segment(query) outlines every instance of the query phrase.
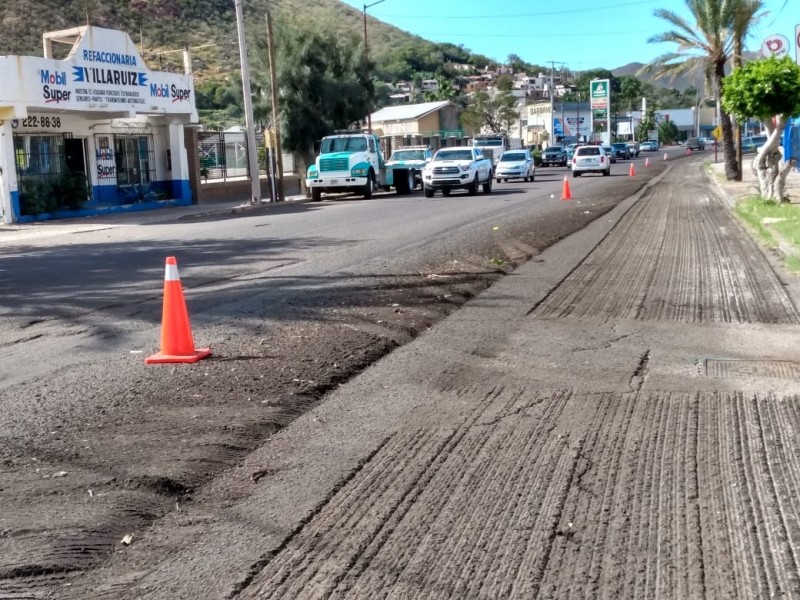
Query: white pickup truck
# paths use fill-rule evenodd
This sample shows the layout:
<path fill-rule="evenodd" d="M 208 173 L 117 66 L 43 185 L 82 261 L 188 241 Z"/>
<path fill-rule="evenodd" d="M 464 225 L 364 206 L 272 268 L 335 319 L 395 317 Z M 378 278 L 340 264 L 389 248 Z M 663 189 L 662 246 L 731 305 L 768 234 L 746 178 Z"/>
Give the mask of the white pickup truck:
<path fill-rule="evenodd" d="M 451 147 L 438 150 L 431 161 L 427 165 L 423 171 L 423 186 L 425 197 L 432 198 L 437 190 L 441 190 L 444 196 L 449 196 L 453 189 L 466 189 L 469 195 L 477 195 L 478 187 L 482 185 L 484 193 L 490 193 L 492 189 L 493 175 L 493 168 L 492 161 L 485 157 L 480 149 L 475 147 Z"/>

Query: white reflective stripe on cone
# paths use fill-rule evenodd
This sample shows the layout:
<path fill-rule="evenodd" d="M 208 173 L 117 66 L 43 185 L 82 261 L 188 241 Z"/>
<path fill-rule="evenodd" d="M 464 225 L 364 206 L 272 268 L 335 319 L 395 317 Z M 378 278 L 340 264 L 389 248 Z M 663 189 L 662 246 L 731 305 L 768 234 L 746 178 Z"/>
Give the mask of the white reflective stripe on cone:
<path fill-rule="evenodd" d="M 179 277 L 177 265 L 166 264 L 165 273 L 165 281 L 179 281 Z"/>

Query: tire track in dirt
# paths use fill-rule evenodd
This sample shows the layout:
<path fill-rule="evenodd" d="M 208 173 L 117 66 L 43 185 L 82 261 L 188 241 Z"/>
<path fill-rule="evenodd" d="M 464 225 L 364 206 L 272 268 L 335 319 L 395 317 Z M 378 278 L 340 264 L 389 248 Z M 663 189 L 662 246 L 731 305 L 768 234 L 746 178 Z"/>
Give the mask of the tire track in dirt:
<path fill-rule="evenodd" d="M 437 429 L 398 433 L 392 444 L 386 446 L 254 580 L 240 598 L 415 597 L 417 591 L 427 586 L 450 588 L 455 596 L 498 597 L 499 590 L 509 589 L 525 556 L 532 571 L 541 572 L 546 562 L 547 550 L 577 457 L 569 448 L 569 438 L 550 433 L 570 396 L 564 392 L 545 397 L 521 390 L 492 394 L 491 404 L 482 403 L 457 430 Z M 403 476 L 388 476 L 380 466 L 386 463 Z M 548 418 L 532 418 L 528 412 Z M 412 447 L 411 438 L 420 440 Z M 374 490 L 367 494 L 355 490 Z"/>
<path fill-rule="evenodd" d="M 264 567 L 236 598 L 526 598 L 694 598 L 725 599 L 800 596 L 800 499 L 800 458 L 792 451 L 793 431 L 800 429 L 800 397 L 745 397 L 740 394 L 635 393 L 576 396 L 564 391 L 546 395 L 504 389 L 485 397 L 457 430 L 429 428 L 397 433 Z M 589 412 L 584 422 L 573 419 L 578 406 Z"/>
<path fill-rule="evenodd" d="M 531 313 L 536 318 L 546 318 L 663 320 L 696 323 L 799 323 L 800 315 L 773 272 L 769 269 L 754 241 L 739 230 L 740 226 L 716 197 L 710 196 L 704 186 L 687 178 L 679 188 L 664 184 L 652 187 L 609 235 L 557 289 Z"/>

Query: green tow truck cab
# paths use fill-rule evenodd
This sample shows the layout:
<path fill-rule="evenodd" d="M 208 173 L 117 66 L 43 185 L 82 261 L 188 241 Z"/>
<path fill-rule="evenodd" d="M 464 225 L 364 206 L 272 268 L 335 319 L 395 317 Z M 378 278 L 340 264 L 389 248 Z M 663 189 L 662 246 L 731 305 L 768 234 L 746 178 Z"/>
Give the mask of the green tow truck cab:
<path fill-rule="evenodd" d="M 377 135 L 367 131 L 348 131 L 325 137 L 321 141 L 319 154 L 314 164 L 308 168 L 306 182 L 313 201 L 321 201 L 323 193 L 342 193 L 347 192 L 361 195 L 368 200 L 378 188 L 389 190 L 394 187 L 398 194 L 407 194 L 412 192 L 416 184 L 414 170 L 403 165 L 389 166 L 384 160 Z"/>

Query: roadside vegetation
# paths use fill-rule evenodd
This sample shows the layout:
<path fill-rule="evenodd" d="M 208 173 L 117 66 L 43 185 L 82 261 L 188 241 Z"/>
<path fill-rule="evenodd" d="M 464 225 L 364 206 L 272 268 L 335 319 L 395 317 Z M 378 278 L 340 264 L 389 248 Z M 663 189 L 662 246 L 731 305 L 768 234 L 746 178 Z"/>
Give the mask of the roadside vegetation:
<path fill-rule="evenodd" d="M 773 249 L 780 250 L 785 254 L 785 265 L 792 273 L 800 273 L 800 205 L 783 203 L 767 200 L 759 196 L 750 196 L 739 201 L 734 209 L 739 218 L 754 232 L 759 240 L 766 246 Z"/>

